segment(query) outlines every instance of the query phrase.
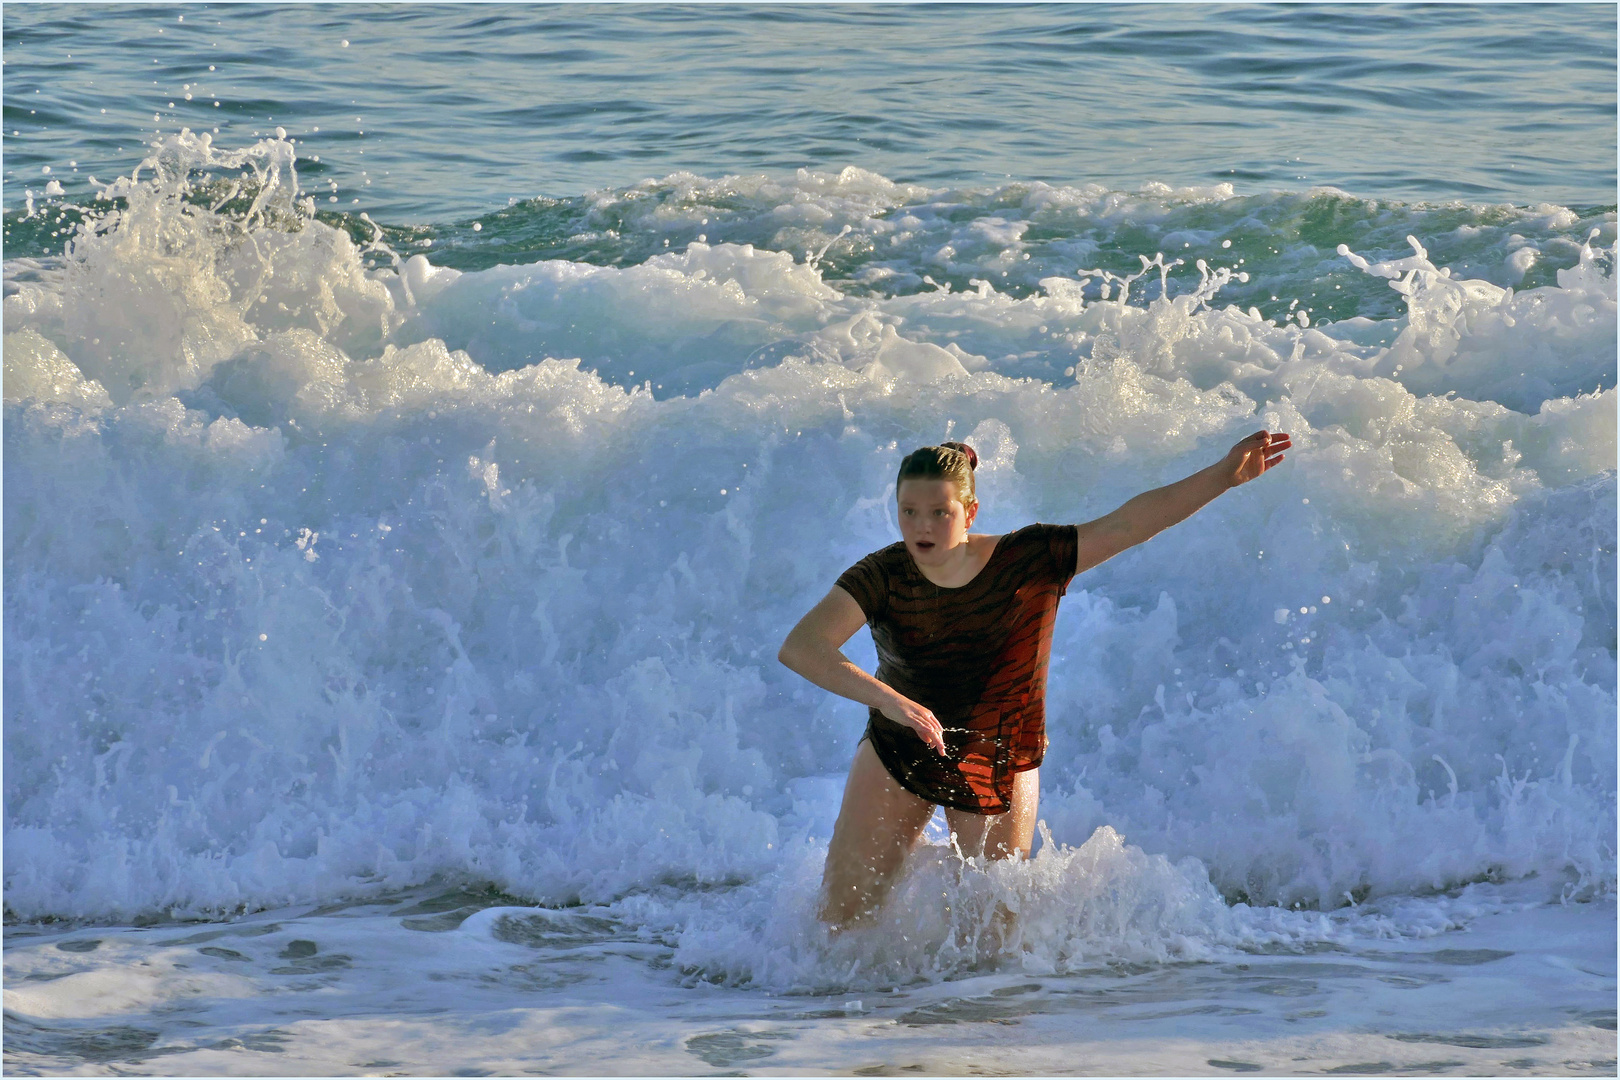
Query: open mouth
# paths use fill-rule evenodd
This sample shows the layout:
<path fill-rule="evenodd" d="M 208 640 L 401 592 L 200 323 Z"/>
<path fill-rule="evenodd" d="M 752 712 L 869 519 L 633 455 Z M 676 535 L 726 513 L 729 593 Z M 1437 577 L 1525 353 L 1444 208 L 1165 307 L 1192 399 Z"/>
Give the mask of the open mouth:
<path fill-rule="evenodd" d="M 930 550 L 935 546 L 934 542 L 926 541 L 916 541 L 916 547 L 920 550 Z"/>

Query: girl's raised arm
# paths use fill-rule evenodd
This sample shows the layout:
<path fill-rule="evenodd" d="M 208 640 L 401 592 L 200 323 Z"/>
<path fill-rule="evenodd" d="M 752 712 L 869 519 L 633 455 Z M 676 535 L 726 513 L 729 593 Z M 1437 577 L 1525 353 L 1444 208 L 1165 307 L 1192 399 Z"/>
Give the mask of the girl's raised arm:
<path fill-rule="evenodd" d="M 1261 430 L 1239 441 L 1221 461 L 1180 481 L 1140 494 L 1109 514 L 1080 526 L 1076 573 L 1080 573 L 1145 540 L 1188 517 L 1227 490 L 1251 480 L 1282 461 L 1291 444 L 1289 435 Z"/>

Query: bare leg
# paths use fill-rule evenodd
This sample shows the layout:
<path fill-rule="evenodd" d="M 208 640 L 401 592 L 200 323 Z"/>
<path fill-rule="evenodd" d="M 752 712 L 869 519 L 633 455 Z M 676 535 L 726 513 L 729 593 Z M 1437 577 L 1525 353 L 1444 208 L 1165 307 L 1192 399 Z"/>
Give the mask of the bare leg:
<path fill-rule="evenodd" d="M 1038 768 L 1015 774 L 1010 808 L 999 815 L 980 815 L 947 808 L 945 814 L 953 837 L 962 855 L 971 858 L 985 856 L 991 859 L 1027 858 L 1031 850 L 1038 803 Z M 1016 917 L 1010 909 L 998 903 L 994 918 L 988 928 L 996 935 L 989 939 L 997 950 L 1007 947 L 1016 925 Z"/>
<path fill-rule="evenodd" d="M 819 915 L 835 932 L 870 917 L 881 905 L 905 859 L 920 838 L 933 812 L 933 805 L 901 787 L 878 758 L 869 741 L 862 741 L 856 750 L 824 868 L 823 897 Z"/>
<path fill-rule="evenodd" d="M 1015 774 L 1010 809 L 999 815 L 980 815 L 948 808 L 945 812 L 950 830 L 963 855 L 967 857 L 987 856 L 993 859 L 1013 857 L 1027 858 L 1031 851 L 1038 805 L 1038 767 Z"/>

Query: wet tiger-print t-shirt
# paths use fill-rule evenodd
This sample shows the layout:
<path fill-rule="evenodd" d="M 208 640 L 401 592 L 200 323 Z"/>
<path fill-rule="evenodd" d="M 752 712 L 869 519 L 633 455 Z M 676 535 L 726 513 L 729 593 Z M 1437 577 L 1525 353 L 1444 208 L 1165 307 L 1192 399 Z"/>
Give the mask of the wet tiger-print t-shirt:
<path fill-rule="evenodd" d="M 932 711 L 943 727 L 947 754 L 940 756 L 910 729 L 871 709 L 867 733 L 881 761 L 904 787 L 930 802 L 981 814 L 997 814 L 1009 809 L 1014 773 L 1039 766 L 1045 750 L 1044 703 L 1047 667 L 1057 607 L 1076 569 L 1078 527 L 1035 524 L 1002 536 L 978 576 L 961 588 L 941 588 L 924 577 L 903 542 L 868 555 L 840 576 L 836 584 L 854 599 L 866 616 L 880 658 L 876 678 Z"/>

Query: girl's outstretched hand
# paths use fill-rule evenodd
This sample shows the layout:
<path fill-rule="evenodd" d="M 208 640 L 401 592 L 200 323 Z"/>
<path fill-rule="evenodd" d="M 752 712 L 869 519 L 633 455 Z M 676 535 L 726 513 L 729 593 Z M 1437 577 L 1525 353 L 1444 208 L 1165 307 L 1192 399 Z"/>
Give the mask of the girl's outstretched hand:
<path fill-rule="evenodd" d="M 1223 466 L 1227 473 L 1229 485 L 1235 487 L 1257 477 L 1284 459 L 1284 452 L 1291 447 L 1290 435 L 1283 433 L 1272 433 L 1262 430 L 1248 436 L 1236 444 L 1224 459 Z"/>

